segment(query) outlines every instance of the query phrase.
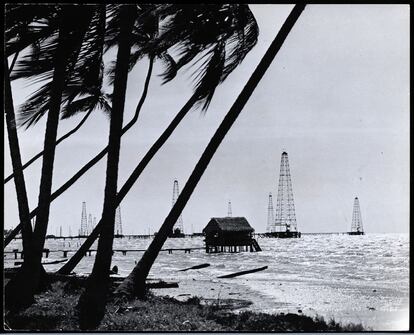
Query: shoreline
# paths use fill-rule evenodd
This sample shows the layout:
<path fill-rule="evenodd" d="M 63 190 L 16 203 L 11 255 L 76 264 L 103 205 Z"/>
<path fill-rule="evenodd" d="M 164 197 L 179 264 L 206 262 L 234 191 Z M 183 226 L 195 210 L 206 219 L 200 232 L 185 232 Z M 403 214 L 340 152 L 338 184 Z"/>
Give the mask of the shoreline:
<path fill-rule="evenodd" d="M 209 296 L 200 298 L 189 294 L 182 295 L 177 299 L 164 294 L 163 290 L 171 291 L 173 289 L 157 289 L 150 291 L 146 300 L 131 299 L 114 302 L 115 299 L 109 299 L 105 316 L 96 331 L 123 331 L 127 330 L 142 331 L 364 331 L 363 325 L 355 324 L 341 324 L 331 320 L 324 320 L 321 316 L 311 317 L 306 315 L 290 313 L 268 314 L 243 310 L 243 308 L 249 306 L 249 302 L 243 299 L 223 297 L 218 299 L 211 298 Z M 15 314 L 6 313 L 5 326 L 13 330 L 70 331 L 79 331 L 77 311 L 75 307 L 82 288 L 70 282 L 55 281 L 48 290 L 36 296 L 36 302 L 25 310 Z M 62 296 L 66 303 L 62 305 Z"/>

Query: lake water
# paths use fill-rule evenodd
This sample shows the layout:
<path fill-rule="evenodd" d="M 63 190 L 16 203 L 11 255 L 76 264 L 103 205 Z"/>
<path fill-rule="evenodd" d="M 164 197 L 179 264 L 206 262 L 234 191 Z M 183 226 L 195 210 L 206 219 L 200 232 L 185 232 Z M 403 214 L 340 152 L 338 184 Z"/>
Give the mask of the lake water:
<path fill-rule="evenodd" d="M 299 310 L 308 315 L 321 315 L 326 319 L 333 318 L 338 321 L 360 323 L 375 330 L 408 330 L 409 280 L 409 234 L 367 234 L 363 236 L 333 235 L 304 235 L 299 239 L 280 239 L 258 238 L 258 242 L 262 248 L 262 252 L 247 252 L 231 254 L 206 254 L 204 250 L 194 250 L 189 254 L 182 251 L 161 252 L 150 273 L 151 277 L 180 282 L 180 290 L 168 289 L 162 290 L 163 294 L 171 292 L 176 296 L 190 288 L 193 280 L 194 288 L 201 283 L 213 282 L 233 290 L 237 298 L 253 300 L 253 304 L 248 309 L 267 312 L 295 312 Z M 131 271 L 142 252 L 128 252 L 126 256 L 115 252 L 112 264 L 118 266 L 120 275 L 125 276 Z M 144 249 L 150 244 L 150 239 L 133 239 L 124 238 L 115 240 L 113 249 Z M 203 247 L 203 238 L 168 239 L 164 248 L 180 248 Z M 55 250 L 74 250 L 83 241 L 78 239 L 66 240 L 67 241 L 48 239 L 45 247 Z M 217 279 L 217 276 L 267 265 L 267 270 L 231 279 Z M 90 273 L 94 256 L 84 258 L 75 270 L 78 273 Z M 177 270 L 202 263 L 211 263 L 210 267 L 204 269 L 181 272 Z M 5 267 L 13 266 L 14 258 L 13 254 L 6 254 Z M 15 239 L 6 249 L 21 248 L 20 241 Z M 50 253 L 49 260 L 62 259 L 62 253 Z M 58 269 L 61 265 L 45 265 L 48 272 Z M 193 294 L 203 295 L 203 286 L 200 291 L 187 291 Z"/>

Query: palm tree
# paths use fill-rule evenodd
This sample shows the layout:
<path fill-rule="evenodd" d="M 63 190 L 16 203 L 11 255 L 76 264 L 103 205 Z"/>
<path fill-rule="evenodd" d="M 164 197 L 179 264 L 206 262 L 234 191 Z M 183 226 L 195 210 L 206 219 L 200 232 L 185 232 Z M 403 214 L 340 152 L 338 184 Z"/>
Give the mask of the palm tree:
<path fill-rule="evenodd" d="M 85 51 L 82 47 L 84 40 L 88 35 L 87 31 L 94 16 L 95 6 L 85 6 L 83 11 L 78 12 L 78 6 L 54 6 L 57 16 L 56 32 L 36 47 L 33 53 L 21 59 L 19 69 L 14 71 L 18 76 L 29 77 L 37 77 L 37 80 L 53 79 L 44 87 L 50 97 L 42 113 L 47 112 L 47 118 L 42 169 L 39 194 L 39 203 L 36 223 L 32 237 L 32 252 L 25 258 L 24 262 L 29 269 L 31 276 L 22 277 L 17 276 L 16 278 L 22 278 L 23 286 L 27 287 L 28 295 L 32 297 L 40 282 L 42 250 L 44 245 L 48 222 L 50 203 L 49 199 L 51 193 L 53 169 L 57 130 L 61 103 L 65 91 L 65 87 L 69 87 L 71 77 L 67 74 L 77 70 L 78 58 L 82 60 L 83 64 L 91 65 L 90 58 L 84 55 Z M 86 66 L 89 70 L 81 74 L 85 81 L 92 80 L 100 73 L 92 66 Z M 13 295 L 7 294 L 6 305 L 16 305 Z M 21 307 L 30 303 L 28 299 L 22 303 Z M 33 68 L 34 62 L 39 65 Z"/>
<path fill-rule="evenodd" d="M 105 308 L 106 295 L 108 290 L 110 265 L 112 256 L 112 246 L 114 234 L 115 206 L 115 199 L 117 191 L 118 168 L 121 136 L 122 132 L 122 125 L 130 57 L 132 42 L 132 32 L 135 20 L 137 16 L 137 7 L 129 5 L 121 5 L 119 8 L 119 43 L 116 62 L 113 97 L 113 105 L 110 122 L 110 130 L 108 144 L 108 152 L 106 176 L 104 201 L 102 219 L 102 229 L 98 243 L 97 252 L 92 272 L 88 279 L 87 285 L 79 300 L 80 318 L 80 325 L 81 329 L 89 329 L 95 327 L 97 321 L 102 319 Z"/>
<path fill-rule="evenodd" d="M 102 75 L 103 31 L 105 27 L 105 7 L 86 6 L 88 15 L 92 17 L 89 24 L 85 22 L 84 32 L 78 34 L 78 42 L 67 49 L 68 53 L 73 49 L 72 55 L 68 58 L 65 83 L 61 101 L 62 107 L 62 119 L 70 117 L 79 112 L 86 112 L 87 116 L 92 109 L 98 107 L 105 111 L 110 109 L 107 96 L 101 90 L 103 79 Z M 45 80 L 50 79 L 50 74 L 53 73 L 52 62 L 55 41 L 53 35 L 41 43 L 46 45 L 39 44 L 33 47 L 33 51 L 18 62 L 17 68 L 12 74 L 12 79 L 27 78 L 33 78 L 37 80 Z M 50 104 L 53 81 L 50 81 L 39 89 L 20 109 L 20 120 L 23 125 L 30 126 L 36 123 L 41 117 L 47 113 Z M 6 246 L 14 238 L 21 228 L 20 223 L 5 239 Z M 77 127 L 56 142 L 55 146 L 66 138 L 80 127 L 86 119 L 86 116 Z M 36 8 L 45 6 L 47 14 L 51 11 L 49 6 L 37 5 Z M 9 36 L 11 47 L 16 39 L 13 36 Z M 30 218 L 34 217 L 37 213 L 37 209 L 30 213 Z M 25 11 L 32 11 L 31 6 L 21 5 L 21 7 L 30 7 Z M 46 31 L 51 31 L 51 29 L 43 27 Z M 60 12 L 56 7 L 54 12 Z M 19 41 L 24 39 L 20 37 Z"/>
<path fill-rule="evenodd" d="M 283 44 L 286 38 L 304 9 L 305 5 L 296 5 L 288 17 L 248 81 L 213 136 L 199 160 L 176 202 L 150 245 L 136 266 L 130 274 L 117 289 L 117 294 L 130 296 L 132 295 L 145 296 L 145 281 L 154 262 L 167 238 L 169 233 L 173 227 L 212 158 L 214 154 L 229 130 L 236 120 L 240 113 Z"/>
<path fill-rule="evenodd" d="M 185 116 L 197 103 L 203 102 L 206 109 L 213 96 L 215 89 L 240 63 L 257 42 L 258 28 L 254 17 L 246 5 L 217 5 L 213 5 L 214 11 L 206 11 L 204 5 L 197 7 L 167 5 L 163 7 L 157 7 L 157 15 L 163 17 L 168 16 L 166 32 L 146 45 L 148 49 L 153 48 L 158 53 L 163 53 L 166 49 L 171 47 L 171 35 L 169 29 L 176 29 L 175 34 L 181 36 L 182 40 L 175 40 L 182 50 L 181 57 L 177 63 L 171 60 L 164 76 L 167 80 L 173 79 L 179 69 L 196 57 L 193 53 L 196 49 L 201 57 L 205 56 L 202 46 L 210 46 L 210 50 L 207 54 L 210 58 L 198 72 L 198 81 L 194 93 L 142 159 L 136 168 L 120 190 L 116 199 L 116 207 L 122 201 L 151 160 L 173 132 Z M 69 274 L 79 262 L 100 234 L 102 221 L 101 219 L 94 230 L 68 262 L 57 272 L 61 274 Z M 192 16 L 197 17 L 198 23 L 190 26 L 184 25 L 177 26 L 187 14 L 182 11 L 181 7 L 190 12 Z M 217 23 L 218 12 L 221 16 L 221 24 L 229 21 L 225 26 L 231 28 L 214 30 L 202 24 Z M 223 55 L 226 41 L 230 50 L 229 55 Z M 213 36 L 207 35 L 202 40 L 198 37 L 204 33 L 217 34 Z M 194 33 L 194 29 L 200 29 L 198 34 Z M 232 20 L 225 19 L 231 16 Z"/>
<path fill-rule="evenodd" d="M 22 166 L 21 159 L 20 150 L 17 132 L 10 81 L 9 76 L 9 70 L 6 57 L 4 61 L 5 87 L 5 106 L 6 122 L 8 133 L 9 144 L 11 157 L 13 168 L 16 174 L 15 185 L 19 209 L 19 217 L 22 224 L 22 233 L 23 249 L 26 254 L 26 257 L 30 257 L 32 250 L 31 240 L 32 236 L 32 229 L 29 214 L 29 208 L 25 183 L 24 176 L 21 167 Z M 30 275 L 27 271 L 27 266 L 24 266 L 17 279 L 9 282 L 5 289 L 6 297 L 6 301 L 12 301 L 13 305 L 9 304 L 8 308 L 14 309 L 20 305 L 26 305 L 32 302 L 32 297 L 29 289 L 29 294 L 26 290 L 27 286 L 21 285 L 21 278 Z M 10 295 L 14 299 L 9 299 Z"/>

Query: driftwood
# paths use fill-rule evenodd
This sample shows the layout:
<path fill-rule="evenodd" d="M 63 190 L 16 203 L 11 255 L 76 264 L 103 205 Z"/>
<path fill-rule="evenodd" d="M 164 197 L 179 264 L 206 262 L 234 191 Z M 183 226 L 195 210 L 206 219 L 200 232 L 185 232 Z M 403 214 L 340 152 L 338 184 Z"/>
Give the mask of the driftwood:
<path fill-rule="evenodd" d="M 194 269 L 199 269 L 204 268 L 210 266 L 210 264 L 208 263 L 202 263 L 204 264 L 197 265 L 187 268 L 179 270 L 177 271 L 186 271 Z"/>
<path fill-rule="evenodd" d="M 223 275 L 216 278 L 231 278 L 243 275 L 260 271 L 262 271 L 268 268 L 268 266 L 264 266 L 259 268 L 248 270 L 234 273 L 226 275 Z"/>

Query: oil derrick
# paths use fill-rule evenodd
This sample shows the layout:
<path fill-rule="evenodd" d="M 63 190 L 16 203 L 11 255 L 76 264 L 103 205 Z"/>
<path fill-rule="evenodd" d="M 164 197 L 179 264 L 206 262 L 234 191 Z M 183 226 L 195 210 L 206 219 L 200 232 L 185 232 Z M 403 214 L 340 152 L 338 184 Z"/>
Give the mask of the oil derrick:
<path fill-rule="evenodd" d="M 230 199 L 228 202 L 228 211 L 227 215 L 228 217 L 232 217 L 232 207 Z"/>
<path fill-rule="evenodd" d="M 364 234 L 361 214 L 359 201 L 358 197 L 355 197 L 354 201 L 352 218 L 351 231 L 349 234 L 354 235 L 362 235 Z"/>
<path fill-rule="evenodd" d="M 171 232 L 171 236 L 177 236 L 182 235 L 184 234 L 183 223 L 182 215 L 180 215 L 178 219 L 173 228 L 173 231 Z M 172 202 L 172 206 L 174 206 L 178 198 L 179 194 L 179 188 L 178 181 L 176 180 L 174 180 L 173 189 L 173 195 Z"/>
<path fill-rule="evenodd" d="M 82 208 L 81 221 L 81 225 L 79 233 L 80 236 L 84 236 L 86 235 L 87 227 L 87 219 L 86 206 L 86 202 L 82 202 Z"/>
<path fill-rule="evenodd" d="M 121 210 L 120 206 L 119 205 L 116 209 L 115 220 L 115 235 L 121 236 L 123 235 L 122 228 Z"/>
<path fill-rule="evenodd" d="M 283 231 L 288 232 L 297 231 L 297 227 L 294 203 L 292 186 L 291 177 L 288 158 L 288 154 L 285 152 L 283 152 L 281 158 L 280 171 L 278 189 L 275 220 L 274 226 L 272 231 Z"/>
<path fill-rule="evenodd" d="M 267 227 L 267 231 L 269 232 L 273 232 L 274 230 L 274 222 L 275 224 L 274 217 L 274 211 L 272 194 L 270 191 L 269 195 L 268 204 L 268 214 Z"/>

